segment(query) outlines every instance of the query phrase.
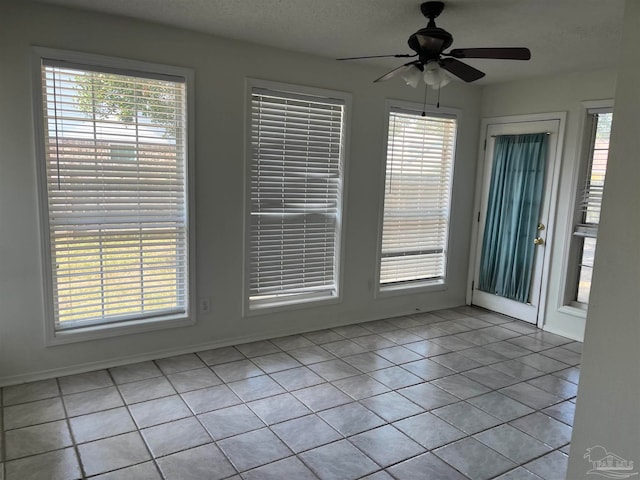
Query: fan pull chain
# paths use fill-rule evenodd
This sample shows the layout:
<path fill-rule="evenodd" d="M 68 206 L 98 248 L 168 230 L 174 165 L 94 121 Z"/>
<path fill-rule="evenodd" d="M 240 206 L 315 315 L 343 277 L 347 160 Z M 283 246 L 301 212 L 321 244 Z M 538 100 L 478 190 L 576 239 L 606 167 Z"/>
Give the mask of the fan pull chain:
<path fill-rule="evenodd" d="M 437 104 L 437 109 L 441 108 L 440 107 L 440 97 L 441 87 L 438 87 L 438 91 Z"/>
<path fill-rule="evenodd" d="M 425 82 L 425 87 L 423 105 L 423 109 L 422 116 L 425 117 L 426 115 L 427 96 L 428 85 Z"/>

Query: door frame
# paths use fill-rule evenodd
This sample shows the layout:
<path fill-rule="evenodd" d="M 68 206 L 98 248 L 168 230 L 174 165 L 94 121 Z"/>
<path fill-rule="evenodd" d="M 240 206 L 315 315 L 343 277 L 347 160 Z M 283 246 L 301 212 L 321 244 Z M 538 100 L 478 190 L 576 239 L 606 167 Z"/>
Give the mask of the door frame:
<path fill-rule="evenodd" d="M 561 166 L 563 162 L 564 138 L 567 112 L 551 112 L 545 113 L 481 118 L 480 139 L 478 149 L 478 167 L 476 173 L 476 178 L 471 238 L 469 254 L 468 273 L 465 304 L 471 305 L 473 291 L 472 286 L 474 279 L 477 260 L 479 225 L 483 183 L 485 172 L 488 167 L 485 152 L 487 142 L 489 125 L 558 120 L 558 138 L 555 152 L 548 152 L 556 157 L 552 168 L 548 173 L 552 176 L 550 184 L 550 201 L 548 222 L 546 229 L 545 243 L 548 249 L 543 262 L 543 269 L 541 281 L 540 297 L 536 321 L 538 328 L 543 328 L 548 292 L 548 281 L 551 257 L 551 247 L 554 239 L 557 210 L 557 203 Z"/>

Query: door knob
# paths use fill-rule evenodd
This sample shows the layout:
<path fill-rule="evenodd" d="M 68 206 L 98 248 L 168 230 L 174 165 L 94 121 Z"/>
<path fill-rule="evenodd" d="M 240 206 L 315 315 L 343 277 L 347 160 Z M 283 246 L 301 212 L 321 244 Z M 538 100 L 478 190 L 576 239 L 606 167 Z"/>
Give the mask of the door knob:
<path fill-rule="evenodd" d="M 544 245 L 544 239 L 540 237 L 536 237 L 533 241 L 534 244 L 537 245 Z"/>
<path fill-rule="evenodd" d="M 541 223 L 539 223 L 537 227 L 538 228 L 536 229 L 540 231 L 545 229 L 545 225 Z"/>

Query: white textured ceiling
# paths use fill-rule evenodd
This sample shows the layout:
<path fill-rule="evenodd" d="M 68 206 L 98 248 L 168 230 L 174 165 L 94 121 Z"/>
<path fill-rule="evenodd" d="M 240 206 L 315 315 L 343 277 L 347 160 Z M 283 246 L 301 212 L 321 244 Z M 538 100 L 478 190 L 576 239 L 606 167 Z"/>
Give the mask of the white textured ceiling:
<path fill-rule="evenodd" d="M 427 24 L 420 12 L 421 0 L 42 0 L 51 3 L 131 17 L 260 44 L 332 58 L 363 55 L 411 53 L 405 42 L 410 35 Z M 525 46 L 530 48 L 533 57 L 529 62 L 497 60 L 465 60 L 488 74 L 480 83 L 485 84 L 533 76 L 567 72 L 586 71 L 613 66 L 617 63 L 624 4 L 624 0 L 447 0 L 444 12 L 435 22 L 454 36 L 453 48 L 511 46 Z M 366 60 L 370 64 L 391 68 L 401 64 L 403 59 Z"/>

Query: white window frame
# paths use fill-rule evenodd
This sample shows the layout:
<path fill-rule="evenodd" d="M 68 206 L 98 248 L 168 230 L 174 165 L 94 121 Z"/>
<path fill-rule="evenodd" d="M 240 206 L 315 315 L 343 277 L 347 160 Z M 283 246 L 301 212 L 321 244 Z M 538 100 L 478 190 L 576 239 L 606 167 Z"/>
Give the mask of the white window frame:
<path fill-rule="evenodd" d="M 344 222 L 346 207 L 348 176 L 348 159 L 350 131 L 349 127 L 352 97 L 349 93 L 319 88 L 284 83 L 251 78 L 247 78 L 245 82 L 245 156 L 244 169 L 245 184 L 244 199 L 245 205 L 243 271 L 243 316 L 248 317 L 273 313 L 282 311 L 312 308 L 323 305 L 336 304 L 342 302 L 342 290 L 344 266 L 345 227 Z M 254 89 L 262 89 L 275 91 L 281 93 L 290 93 L 294 97 L 298 95 L 338 100 L 344 103 L 342 134 L 343 143 L 342 166 L 342 187 L 341 208 L 337 219 L 338 239 L 336 246 L 335 263 L 335 271 L 336 291 L 334 296 L 303 295 L 292 298 L 261 302 L 251 305 L 250 294 L 251 212 L 251 178 L 252 144 L 251 134 L 252 126 L 252 94 Z"/>
<path fill-rule="evenodd" d="M 582 215 L 579 210 L 580 196 L 590 167 L 593 143 L 593 125 L 590 119 L 591 115 L 599 113 L 612 113 L 614 105 L 613 100 L 582 101 L 581 137 L 577 165 L 575 169 L 571 197 L 573 201 L 567 226 L 565 257 L 563 277 L 562 304 L 559 309 L 562 312 L 580 317 L 585 317 L 588 309 L 588 303 L 579 302 L 575 299 L 577 288 L 580 253 L 574 233 L 575 226 L 579 223 Z"/>
<path fill-rule="evenodd" d="M 194 73 L 192 69 L 74 51 L 61 50 L 42 47 L 32 47 L 31 62 L 32 66 L 34 127 L 36 151 L 36 166 L 40 220 L 42 277 L 43 281 L 45 345 L 51 346 L 183 326 L 195 325 L 196 317 L 195 212 L 194 139 Z M 137 72 L 142 76 L 156 75 L 160 78 L 167 76 L 184 78 L 186 89 L 186 136 L 185 140 L 186 168 L 186 199 L 188 263 L 188 296 L 185 302 L 186 312 L 180 315 L 170 315 L 151 318 L 142 318 L 110 323 L 97 323 L 70 329 L 56 329 L 54 309 L 54 293 L 49 231 L 49 217 L 43 105 L 42 78 L 42 63 L 45 58 L 57 62 L 68 62 L 76 66 L 94 67 L 124 74 L 133 75 Z"/>
<path fill-rule="evenodd" d="M 448 266 L 448 257 L 451 247 L 451 213 L 453 202 L 453 194 L 457 146 L 461 116 L 461 110 L 449 107 L 440 107 L 436 109 L 434 105 L 427 105 L 427 116 L 455 118 L 456 122 L 456 134 L 453 149 L 453 160 L 449 182 L 450 195 L 449 200 L 449 212 L 448 217 L 449 223 L 447 231 L 445 256 L 444 261 L 444 276 L 440 279 L 430 279 L 410 281 L 394 285 L 384 285 L 380 283 L 384 218 L 387 157 L 390 114 L 392 110 L 403 110 L 421 117 L 425 110 L 423 105 L 418 103 L 395 100 L 387 100 L 385 111 L 385 125 L 384 129 L 382 167 L 380 182 L 380 197 L 378 227 L 378 241 L 376 253 L 375 282 L 375 297 L 380 298 L 392 296 L 447 290 Z"/>

